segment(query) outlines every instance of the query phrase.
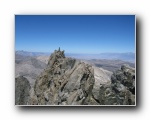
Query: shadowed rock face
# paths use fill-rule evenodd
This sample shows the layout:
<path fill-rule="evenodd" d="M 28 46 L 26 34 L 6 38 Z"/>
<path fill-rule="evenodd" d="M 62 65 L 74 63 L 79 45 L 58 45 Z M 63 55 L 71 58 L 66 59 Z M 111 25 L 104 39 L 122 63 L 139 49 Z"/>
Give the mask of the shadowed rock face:
<path fill-rule="evenodd" d="M 112 88 L 115 93 L 118 94 L 117 99 L 120 99 L 121 100 L 120 104 L 130 105 L 134 105 L 135 103 L 135 69 L 127 65 L 123 65 L 122 67 L 121 65 L 121 70 L 116 71 L 112 76 Z"/>
<path fill-rule="evenodd" d="M 110 86 L 106 86 L 106 84 L 102 85 L 100 88 L 100 90 L 99 103 L 103 105 L 135 105 L 135 69 L 130 67 L 130 66 L 127 65 L 123 65 L 121 68 L 121 70 L 117 70 L 116 73 L 115 71 L 111 77 L 111 82 Z"/>
<path fill-rule="evenodd" d="M 28 80 L 24 77 L 20 76 L 21 77 L 17 77 L 15 80 L 15 105 L 27 105 L 29 100 L 30 91 L 30 87 L 31 88 Z"/>
<path fill-rule="evenodd" d="M 34 87 L 30 89 L 30 86 L 25 78 L 18 77 L 16 87 L 17 91 L 17 95 L 16 100 L 17 104 L 43 105 L 135 105 L 135 70 L 127 65 L 123 65 L 120 70 L 118 70 L 113 73 L 107 70 L 86 64 L 85 63 L 75 59 L 65 57 L 64 52 L 59 49 L 54 51 L 49 58 L 47 66 L 41 74 L 36 79 Z M 30 91 L 30 99 L 27 99 L 29 91 Z M 22 79 L 27 82 L 20 83 Z"/>

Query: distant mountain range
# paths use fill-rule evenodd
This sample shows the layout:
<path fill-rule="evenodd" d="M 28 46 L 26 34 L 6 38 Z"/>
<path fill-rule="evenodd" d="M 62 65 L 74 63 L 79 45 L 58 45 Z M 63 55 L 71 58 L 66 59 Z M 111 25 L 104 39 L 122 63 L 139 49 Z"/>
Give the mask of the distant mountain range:
<path fill-rule="evenodd" d="M 22 50 L 17 50 L 19 51 L 15 51 L 15 55 L 16 54 L 24 56 L 48 56 L 46 55 L 50 56 L 50 52 L 30 52 Z"/>
<path fill-rule="evenodd" d="M 84 59 L 88 60 L 95 59 L 102 59 L 117 60 L 121 60 L 131 62 L 133 62 L 134 64 L 135 60 L 135 53 L 129 52 L 127 53 L 107 53 L 91 54 L 80 54 L 70 53 L 66 53 L 66 56 L 69 57 L 75 58 L 78 59 Z M 16 51 L 16 55 L 17 54 L 25 56 L 50 56 L 51 53 L 49 52 L 31 52 L 20 50 L 21 51 Z"/>
<path fill-rule="evenodd" d="M 135 53 L 102 53 L 98 54 L 66 54 L 66 56 L 72 57 L 78 59 L 84 59 L 88 60 L 93 59 L 102 59 L 117 60 L 121 60 L 131 62 L 135 62 Z"/>

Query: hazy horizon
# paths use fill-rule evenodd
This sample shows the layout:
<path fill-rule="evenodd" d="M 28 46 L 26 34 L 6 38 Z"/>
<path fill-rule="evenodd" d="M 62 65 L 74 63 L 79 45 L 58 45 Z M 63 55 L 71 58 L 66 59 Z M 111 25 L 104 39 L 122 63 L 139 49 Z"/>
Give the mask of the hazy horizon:
<path fill-rule="evenodd" d="M 131 52 L 135 53 L 135 15 L 15 15 L 15 44 L 16 50 L 22 50 L 36 52 L 52 52 L 60 47 L 61 49 L 66 51 L 66 53 L 90 54 L 109 53 L 127 53 Z"/>
<path fill-rule="evenodd" d="M 120 54 L 127 53 L 131 53 L 135 54 L 135 52 L 108 52 L 94 53 L 75 53 L 71 52 L 73 53 L 65 51 L 65 53 L 70 54 L 108 54 L 106 53 L 110 54 L 114 54 L 115 53 Z M 39 53 L 53 53 L 54 51 L 54 50 L 49 52 L 39 51 L 34 51 L 20 50 L 15 50 L 15 52 L 18 51 L 28 52 Z M 57 50 L 59 49 L 54 49 Z M 65 49 L 60 49 L 63 50 Z"/>
<path fill-rule="evenodd" d="M 78 59 L 107 59 L 111 60 L 109 59 L 116 60 L 122 60 L 126 61 L 135 62 L 135 53 L 106 53 L 92 54 L 76 53 L 69 53 L 65 52 L 65 56 L 68 57 L 70 57 Z M 54 52 L 31 52 L 20 50 L 22 51 L 15 51 L 17 55 L 18 54 L 25 56 L 49 56 Z"/>

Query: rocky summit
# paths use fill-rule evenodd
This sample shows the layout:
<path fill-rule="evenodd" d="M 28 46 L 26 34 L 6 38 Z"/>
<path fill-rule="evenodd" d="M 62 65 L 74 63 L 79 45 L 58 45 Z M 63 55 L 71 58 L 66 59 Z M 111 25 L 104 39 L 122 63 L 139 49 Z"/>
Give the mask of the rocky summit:
<path fill-rule="evenodd" d="M 64 51 L 61 51 L 59 47 L 59 49 L 54 51 L 49 58 L 47 66 L 41 74 L 37 77 L 33 88 L 31 88 L 29 82 L 27 82 L 27 79 L 23 78 L 23 83 L 20 83 L 21 78 L 16 78 L 16 104 L 41 105 L 135 105 L 135 70 L 129 66 L 125 65 L 120 68 L 122 69 L 117 71 L 113 73 L 109 71 L 90 65 L 78 60 L 71 58 L 65 57 Z M 18 80 L 20 81 L 18 85 Z"/>

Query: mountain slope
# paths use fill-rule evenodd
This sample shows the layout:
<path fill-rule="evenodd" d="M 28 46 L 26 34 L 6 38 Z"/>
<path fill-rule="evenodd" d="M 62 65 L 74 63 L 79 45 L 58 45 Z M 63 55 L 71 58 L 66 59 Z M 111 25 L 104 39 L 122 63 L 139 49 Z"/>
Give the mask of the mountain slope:
<path fill-rule="evenodd" d="M 82 60 L 85 62 L 92 65 L 93 66 L 94 66 L 108 70 L 108 71 L 112 71 L 113 72 L 119 69 L 120 69 L 123 64 L 127 64 L 134 68 L 135 68 L 135 64 L 130 62 L 120 60 L 116 60 L 102 59 L 92 59 L 90 60 Z"/>
<path fill-rule="evenodd" d="M 32 87 L 33 85 L 34 87 L 34 83 L 37 76 L 43 71 L 46 66 L 46 63 L 41 61 L 34 57 L 28 56 L 24 56 L 17 54 L 15 54 L 15 77 L 22 76 L 26 77 L 29 81 Z"/>

